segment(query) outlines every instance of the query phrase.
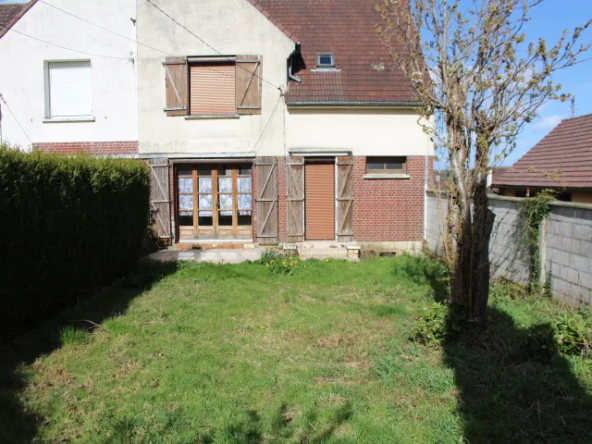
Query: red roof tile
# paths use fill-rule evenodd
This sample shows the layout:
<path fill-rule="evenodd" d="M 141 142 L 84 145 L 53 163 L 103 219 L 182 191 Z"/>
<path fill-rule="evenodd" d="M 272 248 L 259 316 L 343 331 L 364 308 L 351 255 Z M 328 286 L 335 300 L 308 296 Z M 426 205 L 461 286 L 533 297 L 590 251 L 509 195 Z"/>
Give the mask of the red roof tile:
<path fill-rule="evenodd" d="M 494 186 L 508 186 L 570 188 L 592 188 L 592 114 L 582 116 L 564 120 L 551 132 L 521 158 L 507 171 L 499 177 L 494 179 Z"/>
<path fill-rule="evenodd" d="M 400 70 L 391 69 L 392 63 L 387 50 L 376 35 L 376 25 L 381 23 L 381 17 L 375 9 L 378 0 L 248 0 L 252 3 L 258 4 L 266 11 L 291 35 L 298 36 L 302 44 L 302 54 L 306 68 L 296 73 L 301 79 L 302 83 L 290 82 L 290 89 L 287 95 L 288 103 L 303 102 L 324 103 L 329 102 L 369 102 L 373 103 L 408 102 L 416 102 L 416 97 L 412 85 Z M 335 53 L 335 72 L 313 72 L 316 68 L 316 57 L 319 52 Z"/>
<path fill-rule="evenodd" d="M 32 0 L 28 3 L 12 4 L 0 4 L 0 38 L 16 23 L 37 0 Z"/>

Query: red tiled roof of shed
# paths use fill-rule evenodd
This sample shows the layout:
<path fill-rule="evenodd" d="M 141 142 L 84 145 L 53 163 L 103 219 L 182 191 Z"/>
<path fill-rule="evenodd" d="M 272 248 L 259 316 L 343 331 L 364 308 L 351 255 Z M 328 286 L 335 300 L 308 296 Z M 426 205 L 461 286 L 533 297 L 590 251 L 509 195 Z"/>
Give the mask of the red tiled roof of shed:
<path fill-rule="evenodd" d="M 387 49 L 378 38 L 376 32 L 376 25 L 382 22 L 380 14 L 375 9 L 377 0 L 248 0 L 252 3 L 258 4 L 291 35 L 298 36 L 302 44 L 302 53 L 306 68 L 294 74 L 301 78 L 302 83 L 290 82 L 290 90 L 287 96 L 288 103 L 344 103 L 348 102 L 367 103 L 401 103 L 416 102 L 416 96 L 411 83 L 400 70 L 391 69 L 392 63 Z M 334 72 L 316 72 L 317 53 L 335 53 L 335 68 Z"/>
<path fill-rule="evenodd" d="M 525 187 L 584 188 L 592 188 L 592 114 L 564 120 L 502 175 L 494 180 L 494 186 Z"/>

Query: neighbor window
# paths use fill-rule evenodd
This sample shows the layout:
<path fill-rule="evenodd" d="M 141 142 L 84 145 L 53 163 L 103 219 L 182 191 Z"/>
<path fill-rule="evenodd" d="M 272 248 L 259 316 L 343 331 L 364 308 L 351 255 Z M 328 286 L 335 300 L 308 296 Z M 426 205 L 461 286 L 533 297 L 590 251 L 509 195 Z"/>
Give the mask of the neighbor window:
<path fill-rule="evenodd" d="M 407 157 L 367 157 L 366 170 L 367 174 L 406 174 L 406 167 Z"/>
<path fill-rule="evenodd" d="M 243 114 L 261 114 L 262 92 L 262 80 L 261 57 L 253 55 L 242 55 L 240 56 L 203 57 L 168 57 L 164 63 L 166 84 L 166 105 L 164 109 L 168 116 L 207 117 L 226 116 L 230 117 Z"/>
<path fill-rule="evenodd" d="M 317 55 L 317 66 L 320 67 L 334 67 L 335 65 L 334 54 L 332 53 L 321 53 Z"/>
<path fill-rule="evenodd" d="M 90 61 L 70 61 L 66 62 L 47 62 L 47 117 L 51 119 L 56 118 L 89 117 L 92 116 L 92 89 L 91 66 Z"/>

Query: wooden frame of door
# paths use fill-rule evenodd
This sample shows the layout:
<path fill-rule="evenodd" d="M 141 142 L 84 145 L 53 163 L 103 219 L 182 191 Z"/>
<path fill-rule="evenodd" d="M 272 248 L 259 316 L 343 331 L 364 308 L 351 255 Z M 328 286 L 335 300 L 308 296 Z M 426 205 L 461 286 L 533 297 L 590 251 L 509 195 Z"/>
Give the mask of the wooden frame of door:
<path fill-rule="evenodd" d="M 253 226 L 253 193 L 252 166 L 247 163 L 235 163 L 231 162 L 211 164 L 184 162 L 175 166 L 174 177 L 174 190 L 176 198 L 175 212 L 177 223 L 177 237 L 180 241 L 187 240 L 200 240 L 251 239 Z M 181 208 L 181 202 L 180 195 L 192 195 L 193 208 L 189 209 Z M 181 178 L 186 179 L 191 178 L 192 193 L 186 192 L 180 192 L 180 182 Z M 192 225 L 182 225 L 180 213 L 184 211 L 192 214 L 193 221 Z M 211 192 L 200 191 L 199 181 L 204 178 L 210 179 L 211 185 Z M 199 208 L 200 196 L 211 196 L 211 208 Z M 239 195 L 250 195 L 250 208 L 245 207 L 240 208 Z M 250 179 L 250 191 L 239 190 L 239 179 L 246 179 Z M 220 191 L 220 179 L 230 179 L 231 186 L 228 192 Z M 222 196 L 231 196 L 232 208 L 221 208 Z M 242 226 L 241 213 L 250 213 L 250 224 Z M 222 218 L 227 217 L 227 212 L 231 212 L 231 222 L 228 226 L 220 224 Z M 208 218 L 211 217 L 211 225 L 200 224 L 200 218 Z M 251 170 L 242 174 L 241 174 L 241 170 Z M 219 173 L 224 168 L 224 174 Z M 200 170 L 205 172 L 200 175 Z"/>

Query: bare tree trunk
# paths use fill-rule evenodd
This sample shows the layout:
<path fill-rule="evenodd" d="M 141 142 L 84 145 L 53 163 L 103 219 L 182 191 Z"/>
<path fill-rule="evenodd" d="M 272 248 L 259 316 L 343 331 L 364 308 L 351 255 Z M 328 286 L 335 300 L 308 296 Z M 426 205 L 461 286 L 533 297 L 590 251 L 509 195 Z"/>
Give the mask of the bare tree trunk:
<path fill-rule="evenodd" d="M 472 248 L 470 262 L 471 274 L 470 297 L 470 319 L 484 320 L 489 296 L 490 272 L 489 247 L 491 234 L 495 217 L 493 213 L 489 208 L 489 204 L 487 192 L 486 175 L 481 173 L 475 184 L 474 193 L 474 213 L 472 223 Z"/>

